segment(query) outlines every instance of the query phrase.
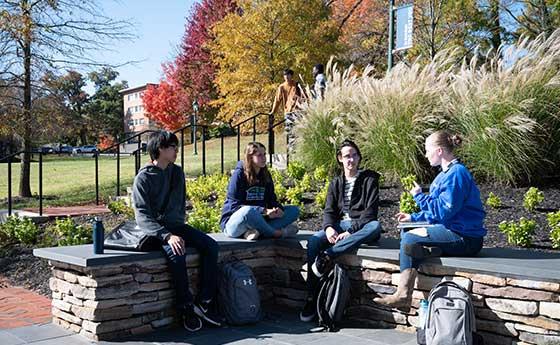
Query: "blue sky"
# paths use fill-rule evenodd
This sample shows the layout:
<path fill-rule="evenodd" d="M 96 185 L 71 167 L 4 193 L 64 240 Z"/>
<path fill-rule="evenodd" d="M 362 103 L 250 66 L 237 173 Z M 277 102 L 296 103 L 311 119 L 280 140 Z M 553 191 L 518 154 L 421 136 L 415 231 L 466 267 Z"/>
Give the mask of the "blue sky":
<path fill-rule="evenodd" d="M 114 64 L 118 64 L 128 61 L 141 60 L 137 63 L 116 68 L 120 75 L 117 80 L 127 80 L 130 87 L 138 86 L 150 82 L 158 82 L 162 76 L 161 63 L 172 59 L 184 33 L 186 19 L 195 0 L 164 0 L 160 1 L 148 0 L 102 0 L 98 3 L 103 6 L 103 12 L 108 16 L 114 19 L 126 19 L 135 23 L 134 32 L 138 37 L 132 41 L 118 42 L 110 48 L 116 52 L 99 52 L 94 58 L 99 61 Z"/>

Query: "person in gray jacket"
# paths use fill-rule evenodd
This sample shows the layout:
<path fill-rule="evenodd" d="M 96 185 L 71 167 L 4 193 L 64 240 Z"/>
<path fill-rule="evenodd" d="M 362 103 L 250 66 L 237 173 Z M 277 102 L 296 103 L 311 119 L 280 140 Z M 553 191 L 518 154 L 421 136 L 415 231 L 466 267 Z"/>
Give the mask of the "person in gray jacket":
<path fill-rule="evenodd" d="M 202 319 L 211 325 L 220 326 L 222 321 L 212 312 L 210 307 L 217 291 L 217 263 L 219 246 L 211 237 L 185 223 L 185 177 L 182 168 L 174 163 L 177 157 L 178 145 L 178 138 L 173 133 L 166 131 L 157 131 L 150 136 L 147 147 L 152 162 L 140 170 L 134 180 L 132 197 L 137 225 L 147 233 L 160 239 L 170 265 L 176 291 L 176 308 L 182 319 L 184 328 L 193 332 L 202 328 Z M 199 293 L 196 300 L 189 291 L 186 263 L 186 247 L 194 247 L 200 255 L 201 268 Z"/>

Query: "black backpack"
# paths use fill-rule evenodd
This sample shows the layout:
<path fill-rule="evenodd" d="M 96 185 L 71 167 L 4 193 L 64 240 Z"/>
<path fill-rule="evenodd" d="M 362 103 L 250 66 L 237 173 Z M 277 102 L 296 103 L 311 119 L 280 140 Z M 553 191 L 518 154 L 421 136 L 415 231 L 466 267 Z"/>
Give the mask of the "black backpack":
<path fill-rule="evenodd" d="M 319 320 L 319 325 L 329 332 L 333 332 L 338 330 L 337 325 L 344 315 L 346 306 L 350 297 L 350 280 L 345 269 L 338 264 L 335 264 L 333 269 L 326 274 L 321 279 L 319 292 L 317 298 L 317 312 Z"/>
<path fill-rule="evenodd" d="M 241 261 L 235 258 L 231 258 L 221 265 L 218 280 L 218 304 L 221 312 L 230 325 L 240 325 L 256 323 L 260 321 L 262 317 L 262 312 L 259 293 L 256 280 L 251 268 Z"/>

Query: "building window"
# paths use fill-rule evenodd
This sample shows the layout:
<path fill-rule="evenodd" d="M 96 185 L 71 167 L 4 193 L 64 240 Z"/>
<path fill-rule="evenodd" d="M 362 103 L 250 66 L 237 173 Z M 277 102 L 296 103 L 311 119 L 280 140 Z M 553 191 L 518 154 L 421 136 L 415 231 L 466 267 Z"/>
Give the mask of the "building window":
<path fill-rule="evenodd" d="M 134 121 L 133 120 L 129 120 L 128 123 L 129 126 L 133 126 L 134 125 Z"/>
<path fill-rule="evenodd" d="M 127 112 L 127 114 L 131 114 L 133 109 L 131 108 L 133 107 L 128 107 Z"/>
<path fill-rule="evenodd" d="M 128 97 L 128 101 L 132 100 L 131 99 L 131 94 L 129 94 Z"/>
<path fill-rule="evenodd" d="M 139 120 L 141 125 L 145 124 L 144 123 L 144 119 L 143 118 Z"/>

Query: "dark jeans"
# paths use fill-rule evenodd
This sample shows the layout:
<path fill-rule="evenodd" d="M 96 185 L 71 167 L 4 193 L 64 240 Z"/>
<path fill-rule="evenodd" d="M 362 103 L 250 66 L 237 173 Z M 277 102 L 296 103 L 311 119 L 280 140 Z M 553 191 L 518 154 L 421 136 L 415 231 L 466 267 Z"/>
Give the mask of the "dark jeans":
<path fill-rule="evenodd" d="M 471 237 L 463 236 L 444 227 L 443 225 L 437 224 L 427 227 L 428 237 L 423 237 L 407 232 L 401 232 L 400 251 L 400 268 L 401 272 L 406 269 L 413 268 L 417 269 L 423 260 L 412 258 L 404 252 L 405 245 L 414 243 L 426 246 L 438 247 L 441 249 L 444 256 L 474 256 L 481 250 L 483 243 L 483 237 Z"/>
<path fill-rule="evenodd" d="M 184 227 L 170 229 L 170 232 L 183 238 L 186 247 L 195 248 L 200 256 L 200 281 L 197 300 L 202 301 L 207 301 L 213 299 L 216 293 L 217 283 L 217 263 L 219 247 L 216 241 L 206 234 L 186 224 Z M 194 300 L 189 288 L 186 263 L 186 255 L 175 255 L 172 250 L 170 245 L 166 243 L 162 245 L 167 256 L 170 266 L 176 291 L 176 308 L 180 311 L 187 305 L 193 304 Z"/>
<path fill-rule="evenodd" d="M 309 293 L 315 295 L 319 280 L 313 273 L 311 267 L 319 253 L 324 250 L 330 258 L 334 259 L 339 256 L 355 250 L 362 244 L 368 244 L 376 241 L 380 238 L 381 232 L 381 224 L 377 221 L 371 221 L 363 226 L 360 230 L 354 233 L 350 236 L 332 245 L 327 239 L 326 234 L 324 230 L 319 231 L 309 238 L 307 245 L 307 285 Z M 343 220 L 334 227 L 339 234 L 348 230 L 351 226 L 351 220 Z"/>

